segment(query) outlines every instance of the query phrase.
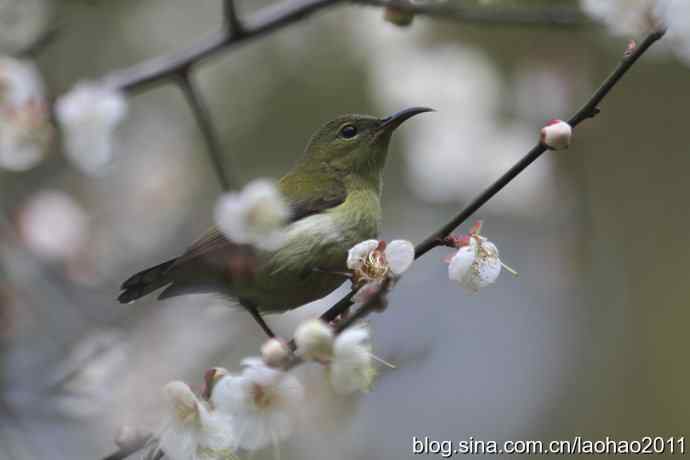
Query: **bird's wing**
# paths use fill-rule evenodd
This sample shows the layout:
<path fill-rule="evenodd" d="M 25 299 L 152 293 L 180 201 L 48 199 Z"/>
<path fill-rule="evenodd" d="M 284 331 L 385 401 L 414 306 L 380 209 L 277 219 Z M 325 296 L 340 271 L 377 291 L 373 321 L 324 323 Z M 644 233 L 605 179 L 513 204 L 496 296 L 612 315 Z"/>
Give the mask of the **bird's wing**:
<path fill-rule="evenodd" d="M 291 209 L 291 217 L 289 222 L 291 223 L 309 216 L 324 212 L 341 204 L 345 201 L 347 194 L 344 187 L 334 187 L 327 193 L 316 198 L 308 199 L 289 200 L 289 205 Z M 201 237 L 192 244 L 183 255 L 176 260 L 175 267 L 194 259 L 213 252 L 229 250 L 234 247 L 242 246 L 226 238 L 216 227 L 212 227 Z"/>

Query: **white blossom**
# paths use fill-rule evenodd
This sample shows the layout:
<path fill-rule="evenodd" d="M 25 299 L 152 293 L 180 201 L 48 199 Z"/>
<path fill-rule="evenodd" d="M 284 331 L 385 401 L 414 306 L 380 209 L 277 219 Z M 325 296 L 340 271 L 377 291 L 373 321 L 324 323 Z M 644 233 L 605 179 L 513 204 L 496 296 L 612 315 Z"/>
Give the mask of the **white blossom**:
<path fill-rule="evenodd" d="M 30 169 L 40 162 L 52 139 L 52 128 L 50 124 L 41 76 L 32 62 L 6 57 L 0 57 L 0 168 L 16 171 L 24 171 Z"/>
<path fill-rule="evenodd" d="M 667 2 L 663 7 L 663 12 L 668 27 L 667 38 L 671 43 L 674 51 L 686 64 L 690 64 L 690 1 L 684 0 L 672 0 Z"/>
<path fill-rule="evenodd" d="M 371 239 L 359 243 L 348 251 L 347 266 L 353 273 L 355 283 L 374 281 L 382 281 L 389 273 L 395 276 L 399 276 L 407 270 L 414 260 L 414 246 L 407 240 L 395 240 L 387 244 L 385 242 Z"/>
<path fill-rule="evenodd" d="M 96 83 L 82 83 L 78 84 L 69 92 L 61 96 L 57 101 L 55 107 L 57 118 L 64 132 L 64 142 L 65 152 L 69 160 L 84 173 L 97 175 L 102 174 L 112 158 L 114 132 L 119 123 L 124 119 L 127 111 L 127 102 L 121 91 Z"/>
<path fill-rule="evenodd" d="M 240 192 L 231 192 L 224 194 L 219 198 L 215 208 L 215 221 L 222 233 L 232 241 L 242 244 L 251 244 L 264 249 L 275 249 L 281 246 L 286 238 L 282 230 L 290 215 L 289 207 L 279 190 L 273 182 L 265 179 L 259 179 L 251 182 Z"/>
<path fill-rule="evenodd" d="M 297 352 L 306 359 L 321 361 L 329 360 L 333 352 L 334 334 L 332 328 L 323 321 L 319 319 L 310 319 L 300 324 L 297 329 L 294 337 L 297 348 Z"/>
<path fill-rule="evenodd" d="M 84 245 L 88 234 L 88 217 L 83 208 L 73 201 L 65 192 L 50 190 L 40 192 L 32 198 L 22 210 L 19 216 L 20 233 L 25 243 L 34 253 L 48 260 L 57 260 L 66 259 L 76 255 Z"/>
<path fill-rule="evenodd" d="M 280 367 L 286 362 L 290 355 L 290 351 L 287 345 L 283 340 L 276 338 L 270 338 L 262 345 L 261 350 L 262 358 L 267 365 L 271 367 Z"/>
<path fill-rule="evenodd" d="M 400 275 L 408 269 L 414 260 L 415 250 L 411 242 L 404 240 L 394 240 L 388 244 L 384 252 L 386 259 L 393 274 Z"/>
<path fill-rule="evenodd" d="M 449 278 L 459 283 L 462 287 L 471 292 L 476 292 L 480 289 L 494 283 L 500 274 L 502 266 L 496 246 L 485 238 L 478 235 L 472 235 L 469 240 L 469 244 L 459 248 L 455 255 L 451 258 L 448 270 Z"/>
<path fill-rule="evenodd" d="M 661 28 L 668 28 L 667 38 L 664 42 L 670 43 L 671 47 L 681 58 L 690 64 L 690 3 L 686 0 L 581 0 L 581 4 L 584 11 L 595 19 L 604 23 L 612 33 L 617 35 L 634 36 L 640 36 Z"/>
<path fill-rule="evenodd" d="M 359 243 L 354 246 L 349 250 L 346 264 L 348 269 L 353 270 L 359 270 L 365 263 L 370 254 L 379 247 L 379 240 L 370 239 L 372 240 L 366 240 Z"/>
<path fill-rule="evenodd" d="M 167 384 L 164 388 L 164 394 L 169 403 L 170 413 L 169 422 L 159 436 L 159 446 L 171 460 L 188 460 L 233 459 L 237 458 L 234 452 L 237 448 L 233 422 L 231 417 L 218 411 L 211 410 L 204 401 L 200 400 L 184 382 L 175 381 Z"/>
<path fill-rule="evenodd" d="M 572 127 L 565 121 L 555 119 L 548 122 L 547 125 L 542 128 L 540 134 L 540 139 L 541 143 L 554 150 L 559 150 L 566 149 L 569 147 L 572 135 Z"/>
<path fill-rule="evenodd" d="M 372 357 L 369 330 L 364 326 L 348 328 L 337 336 L 334 343 L 332 361 L 329 367 L 329 377 L 333 390 L 339 395 L 348 395 L 358 391 L 367 391 L 373 382 L 376 373 Z"/>
<path fill-rule="evenodd" d="M 233 417 L 235 421 L 235 433 L 239 448 L 254 450 L 284 440 L 290 435 L 295 424 L 294 418 L 297 406 L 303 401 L 303 388 L 300 382 L 292 375 L 267 366 L 260 358 L 248 358 L 243 363 L 245 368 L 240 375 L 223 375 L 215 384 L 211 393 L 210 400 L 215 410 Z"/>

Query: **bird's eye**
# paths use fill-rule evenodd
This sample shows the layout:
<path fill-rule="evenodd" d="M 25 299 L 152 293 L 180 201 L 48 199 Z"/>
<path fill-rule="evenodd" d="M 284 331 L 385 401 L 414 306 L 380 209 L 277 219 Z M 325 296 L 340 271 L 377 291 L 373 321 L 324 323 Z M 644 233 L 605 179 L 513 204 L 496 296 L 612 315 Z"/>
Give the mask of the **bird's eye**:
<path fill-rule="evenodd" d="M 341 129 L 340 133 L 342 137 L 346 139 L 350 139 L 356 136 L 357 134 L 357 129 L 355 126 L 351 125 L 346 125 Z"/>

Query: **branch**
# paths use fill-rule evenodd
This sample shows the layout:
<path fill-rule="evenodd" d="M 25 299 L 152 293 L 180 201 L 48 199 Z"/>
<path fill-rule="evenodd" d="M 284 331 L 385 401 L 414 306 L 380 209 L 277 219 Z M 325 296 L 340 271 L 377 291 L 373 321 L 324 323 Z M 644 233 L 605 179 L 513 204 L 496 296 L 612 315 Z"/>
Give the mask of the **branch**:
<path fill-rule="evenodd" d="M 141 90 L 149 86 L 167 82 L 176 76 L 185 73 L 196 64 L 221 51 L 249 41 L 294 23 L 321 9 L 337 3 L 341 0 L 295 0 L 279 5 L 270 6 L 262 9 L 244 23 L 242 27 L 242 33 L 232 33 L 232 29 L 217 32 L 186 49 L 173 54 L 155 58 L 105 76 L 105 82 L 117 88 L 130 92 Z M 225 1 L 225 17 L 238 22 L 233 2 Z"/>
<path fill-rule="evenodd" d="M 209 155 L 222 187 L 226 190 L 237 185 L 237 181 L 227 176 L 228 168 L 223 166 L 224 162 L 221 145 L 206 108 L 190 81 L 190 73 L 195 65 L 221 51 L 226 50 L 297 22 L 318 11 L 342 2 L 342 0 L 295 0 L 264 8 L 244 22 L 238 16 L 234 0 L 223 0 L 224 28 L 186 49 L 173 54 L 155 58 L 105 76 L 103 80 L 108 85 L 131 93 L 175 80 L 179 82 L 194 112 L 195 117 L 207 145 Z M 414 4 L 406 0 L 351 0 L 351 3 L 381 7 L 394 7 L 402 10 L 435 17 L 475 23 L 530 25 L 536 24 L 557 25 L 575 25 L 583 23 L 583 18 L 574 9 L 554 8 L 545 8 L 534 10 L 510 8 L 506 9 L 456 7 L 434 4 L 422 5 Z"/>
<path fill-rule="evenodd" d="M 200 93 L 188 73 L 184 73 L 177 81 L 192 110 L 200 130 L 203 136 L 215 172 L 222 189 L 226 191 L 232 188 L 237 188 L 238 183 L 233 172 L 236 169 L 226 166 L 228 160 L 223 158 L 222 147 L 210 113 Z"/>
<path fill-rule="evenodd" d="M 241 22 L 237 14 L 234 0 L 224 0 L 224 15 L 226 23 L 229 29 L 229 33 L 235 37 L 242 35 L 245 33 L 244 27 Z"/>
<path fill-rule="evenodd" d="M 448 236 L 458 227 L 464 223 L 481 207 L 545 152 L 549 147 L 539 142 L 520 160 L 496 181 L 481 193 L 473 200 L 458 214 L 447 223 L 429 236 L 415 247 L 415 259 L 419 258 L 434 248 L 444 245 L 444 239 Z M 571 117 L 568 122 L 574 130 L 584 120 L 595 117 L 600 111 L 598 106 L 601 102 L 644 53 L 657 41 L 665 35 L 665 30 L 659 30 L 648 35 L 642 43 L 631 52 L 625 54 L 623 59 L 612 73 L 602 84 L 582 108 Z M 351 299 L 355 292 L 350 292 L 321 316 L 324 321 L 329 322 L 336 318 L 354 303 Z"/>
<path fill-rule="evenodd" d="M 525 7 L 472 7 L 451 5 L 446 2 L 437 1 L 437 2 L 416 3 L 410 0 L 351 0 L 352 3 L 374 6 L 395 8 L 401 11 L 435 18 L 488 25 L 514 25 L 519 26 L 532 25 L 555 26 L 580 26 L 591 22 L 582 15 L 579 9 L 566 7 L 539 7 L 535 8 Z"/>

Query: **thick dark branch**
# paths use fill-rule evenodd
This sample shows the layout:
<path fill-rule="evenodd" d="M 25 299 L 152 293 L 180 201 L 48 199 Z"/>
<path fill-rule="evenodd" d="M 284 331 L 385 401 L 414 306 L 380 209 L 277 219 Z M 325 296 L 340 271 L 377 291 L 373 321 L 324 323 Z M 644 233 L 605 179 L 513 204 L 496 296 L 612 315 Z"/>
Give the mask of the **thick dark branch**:
<path fill-rule="evenodd" d="M 449 236 L 455 229 L 464 223 L 482 206 L 501 190 L 549 148 L 539 142 L 519 161 L 495 182 L 482 192 L 473 200 L 458 214 L 447 223 L 415 247 L 415 258 L 419 258 L 435 247 L 443 246 L 445 237 Z M 586 104 L 572 116 L 568 122 L 573 129 L 586 119 L 596 116 L 599 112 L 598 106 L 605 97 L 638 60 L 653 44 L 664 36 L 666 30 L 661 30 L 651 34 L 637 47 L 630 53 L 626 55 L 614 71 L 603 83 Z M 353 293 L 345 296 L 322 315 L 322 319 L 330 321 L 337 317 L 351 306 Z"/>
<path fill-rule="evenodd" d="M 264 8 L 243 23 L 242 33 L 233 35 L 231 25 L 229 30 L 224 29 L 211 35 L 205 39 L 185 50 L 173 54 L 152 59 L 114 73 L 105 77 L 105 81 L 112 86 L 128 91 L 134 91 L 142 89 L 150 85 L 167 81 L 206 58 L 215 54 L 220 51 L 262 36 L 298 21 L 321 9 L 339 2 L 341 0 L 296 0 Z M 234 3 L 231 8 L 233 16 L 235 16 Z M 226 3 L 226 18 L 228 12 Z"/>
<path fill-rule="evenodd" d="M 229 22 L 229 26 L 185 50 L 171 55 L 159 57 L 116 72 L 106 77 L 106 81 L 116 87 L 129 91 L 136 90 L 161 81 L 165 81 L 179 72 L 224 49 L 277 30 L 303 19 L 314 12 L 343 2 L 343 0 L 295 0 L 264 8 L 246 21 L 240 21 L 236 13 L 234 1 L 225 0 L 225 18 Z M 575 9 L 554 7 L 533 9 L 511 8 L 500 9 L 494 8 L 472 8 L 451 6 L 445 3 L 415 4 L 405 1 L 365 0 L 351 0 L 352 3 L 382 7 L 391 6 L 419 14 L 465 22 L 526 25 L 535 24 L 566 25 L 577 25 L 585 22 L 582 16 Z"/>
<path fill-rule="evenodd" d="M 224 157 L 221 144 L 210 113 L 203 99 L 203 97 L 196 87 L 189 74 L 185 73 L 178 79 L 179 85 L 185 96 L 193 112 L 206 144 L 215 172 L 223 190 L 227 191 L 233 188 L 237 188 L 238 184 L 233 174 L 234 168 L 229 168 L 226 165 L 229 160 L 229 155 Z"/>

